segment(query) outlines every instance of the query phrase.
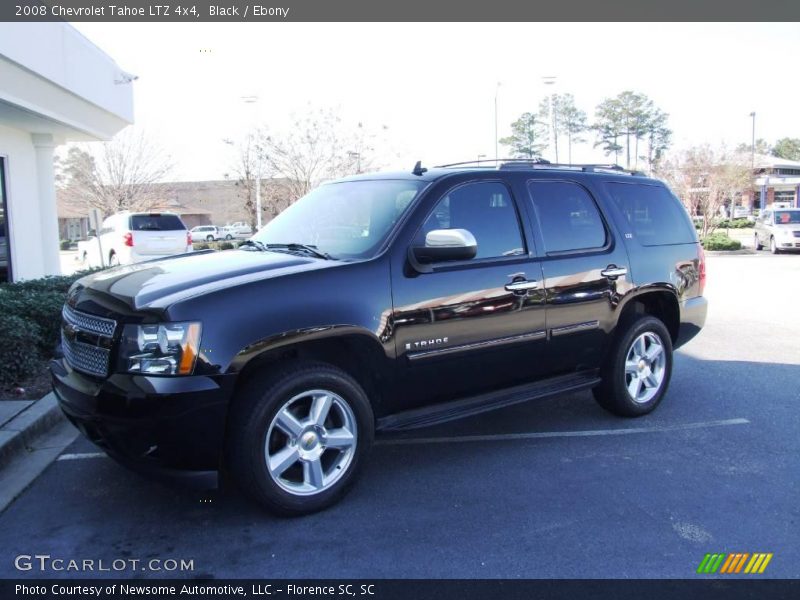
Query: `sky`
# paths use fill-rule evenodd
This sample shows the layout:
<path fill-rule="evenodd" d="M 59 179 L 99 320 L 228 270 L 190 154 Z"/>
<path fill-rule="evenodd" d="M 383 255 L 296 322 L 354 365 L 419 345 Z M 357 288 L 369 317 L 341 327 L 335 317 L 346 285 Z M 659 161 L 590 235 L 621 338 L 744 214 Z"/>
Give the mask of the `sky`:
<path fill-rule="evenodd" d="M 495 156 L 495 93 L 500 137 L 510 134 L 510 125 L 522 112 L 538 110 L 540 100 L 551 92 L 574 94 L 577 106 L 592 116 L 597 103 L 626 89 L 644 93 L 669 114 L 675 150 L 702 143 L 734 145 L 751 140 L 751 112 L 756 111 L 756 137 L 772 142 L 781 137 L 800 137 L 800 79 L 794 73 L 800 54 L 800 24 L 544 23 L 441 24 L 417 23 L 175 23 L 171 24 L 75 23 L 75 27 L 113 58 L 122 69 L 139 77 L 134 83 L 135 124 L 165 150 L 175 162 L 172 180 L 218 180 L 231 171 L 234 150 L 222 140 L 240 138 L 256 123 L 279 130 L 308 109 L 335 109 L 345 122 L 381 131 L 382 146 L 379 161 L 385 168 L 411 169 L 418 159 L 426 165 Z M 611 160 L 589 143 L 573 148 L 573 162 L 607 162 Z M 555 86 L 545 86 L 542 77 L 556 76 Z M 258 96 L 257 103 L 244 103 L 242 96 Z M 564 161 L 565 140 L 560 142 L 560 160 Z M 544 158 L 554 159 L 551 149 Z"/>

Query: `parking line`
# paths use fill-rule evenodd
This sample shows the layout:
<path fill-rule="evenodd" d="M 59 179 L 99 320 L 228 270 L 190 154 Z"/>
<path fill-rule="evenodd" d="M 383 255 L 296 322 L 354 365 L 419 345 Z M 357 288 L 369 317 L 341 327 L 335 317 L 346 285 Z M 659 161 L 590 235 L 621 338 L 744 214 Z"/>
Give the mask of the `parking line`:
<path fill-rule="evenodd" d="M 75 460 L 89 459 L 100 458 L 106 458 L 107 454 L 103 452 L 95 452 L 93 453 L 68 453 L 60 455 L 56 460 L 58 461 Z"/>
<path fill-rule="evenodd" d="M 449 443 L 504 441 L 523 440 L 545 438 L 582 437 L 654 433 L 699 429 L 724 426 L 749 424 L 750 420 L 743 418 L 690 423 L 657 427 L 642 427 L 596 430 L 517 433 L 442 437 L 412 438 L 377 440 L 375 445 L 403 445 Z"/>

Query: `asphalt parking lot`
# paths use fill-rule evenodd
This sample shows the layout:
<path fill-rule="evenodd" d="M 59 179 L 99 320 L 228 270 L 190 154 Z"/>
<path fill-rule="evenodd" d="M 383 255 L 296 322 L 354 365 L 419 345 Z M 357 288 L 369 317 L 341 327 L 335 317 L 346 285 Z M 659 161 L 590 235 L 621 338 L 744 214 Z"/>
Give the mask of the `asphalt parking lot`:
<path fill-rule="evenodd" d="M 208 495 L 145 481 L 102 456 L 54 462 L 0 517 L 0 577 L 67 576 L 75 573 L 19 573 L 13 563 L 18 554 L 47 554 L 68 559 L 169 558 L 194 560 L 194 571 L 185 573 L 122 572 L 109 575 L 144 577 L 164 575 L 229 577 L 406 578 L 692 577 L 705 552 L 770 552 L 775 554 L 763 577 L 800 577 L 800 435 L 800 317 L 800 256 L 758 255 L 709 257 L 707 293 L 712 306 L 705 331 L 677 353 L 670 391 L 655 414 L 636 420 L 617 419 L 597 407 L 589 392 L 522 405 L 468 420 L 379 441 L 361 482 L 341 504 L 326 512 L 299 519 L 278 519 L 264 513 L 234 492 Z M 81 438 L 66 453 L 97 453 L 97 449 Z"/>

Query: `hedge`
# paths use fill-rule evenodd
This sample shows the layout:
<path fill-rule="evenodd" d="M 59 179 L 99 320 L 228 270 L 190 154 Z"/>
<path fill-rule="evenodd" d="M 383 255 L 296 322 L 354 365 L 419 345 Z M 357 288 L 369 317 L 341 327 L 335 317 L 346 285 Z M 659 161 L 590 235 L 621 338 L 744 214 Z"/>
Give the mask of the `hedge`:
<path fill-rule="evenodd" d="M 42 360 L 52 357 L 60 338 L 61 311 L 69 288 L 73 282 L 87 275 L 91 271 L 85 271 L 67 276 L 55 276 L 13 283 L 0 283 L 0 338 L 3 342 L 0 346 L 0 386 L 6 388 L 22 382 L 33 375 L 41 368 Z"/>
<path fill-rule="evenodd" d="M 739 218 L 741 219 L 725 220 L 720 221 L 717 227 L 725 229 L 726 228 L 740 229 L 745 228 L 753 228 L 755 224 L 754 222 L 746 218 Z"/>
<path fill-rule="evenodd" d="M 720 232 L 715 232 L 705 238 L 702 242 L 704 249 L 709 250 L 714 250 L 729 251 L 742 249 L 741 243 L 737 240 L 732 239 Z"/>

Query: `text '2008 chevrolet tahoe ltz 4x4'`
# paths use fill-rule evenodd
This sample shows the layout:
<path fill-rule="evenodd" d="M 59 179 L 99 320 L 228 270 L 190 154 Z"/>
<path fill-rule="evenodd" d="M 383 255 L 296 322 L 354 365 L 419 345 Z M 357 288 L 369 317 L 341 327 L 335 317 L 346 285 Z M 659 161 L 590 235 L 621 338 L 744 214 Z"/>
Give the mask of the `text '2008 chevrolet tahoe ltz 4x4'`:
<path fill-rule="evenodd" d="M 674 349 L 698 333 L 706 318 L 704 255 L 691 222 L 680 201 L 659 181 L 613 168 L 509 160 L 493 167 L 460 165 L 398 173 L 361 175 L 322 185 L 280 214 L 237 251 L 201 252 L 102 271 L 79 280 L 70 291 L 63 312 L 63 357 L 51 363 L 55 391 L 65 414 L 91 439 L 122 463 L 144 471 L 197 474 L 225 470 L 259 503 L 282 514 L 300 514 L 324 508 L 341 498 L 360 472 L 376 432 L 420 427 L 558 393 L 591 388 L 598 403 L 615 414 L 633 417 L 650 413 L 664 397 L 670 379 Z"/>

